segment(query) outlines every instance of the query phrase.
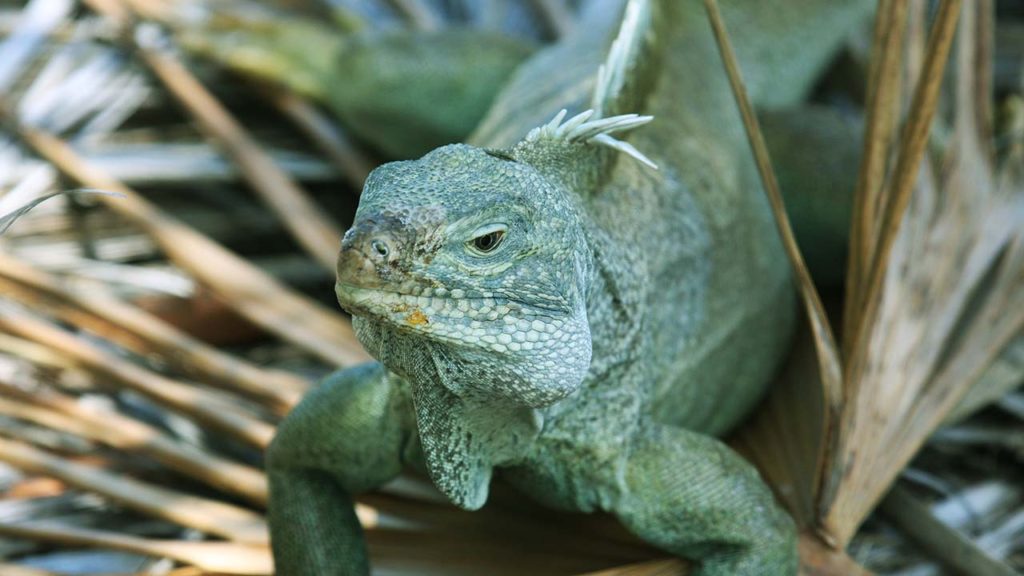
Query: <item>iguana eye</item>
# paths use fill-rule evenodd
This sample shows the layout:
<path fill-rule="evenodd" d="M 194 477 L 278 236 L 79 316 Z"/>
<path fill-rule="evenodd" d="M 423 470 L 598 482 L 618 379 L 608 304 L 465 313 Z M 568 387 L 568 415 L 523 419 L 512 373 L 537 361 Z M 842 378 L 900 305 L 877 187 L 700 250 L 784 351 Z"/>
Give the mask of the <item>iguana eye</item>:
<path fill-rule="evenodd" d="M 501 244 L 505 237 L 507 230 L 506 225 L 492 225 L 483 227 L 474 232 L 474 238 L 467 243 L 467 246 L 471 252 L 481 255 L 487 254 L 492 252 Z"/>

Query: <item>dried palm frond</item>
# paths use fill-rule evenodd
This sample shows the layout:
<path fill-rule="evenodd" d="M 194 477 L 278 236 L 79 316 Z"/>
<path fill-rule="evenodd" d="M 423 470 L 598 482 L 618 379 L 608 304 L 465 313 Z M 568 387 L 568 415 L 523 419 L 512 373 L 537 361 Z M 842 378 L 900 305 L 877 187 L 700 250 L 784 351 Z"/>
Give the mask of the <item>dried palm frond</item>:
<path fill-rule="evenodd" d="M 53 192 L 26 202 L 21 206 L 8 210 L 0 204 L 0 234 L 4 233 L 15 221 L 43 202 L 49 199 L 63 194 L 74 193 L 89 193 L 110 194 L 116 196 L 118 194 L 97 190 L 78 189 L 80 190 L 59 191 Z M 4 197 L 5 200 L 9 197 Z"/>
<path fill-rule="evenodd" d="M 740 442 L 763 466 L 800 522 L 818 531 L 828 543 L 842 549 L 928 436 L 945 420 L 1009 344 L 1024 331 L 1024 159 L 1016 142 L 1001 163 L 992 156 L 989 126 L 984 115 L 990 109 L 989 74 L 983 57 L 991 35 L 991 3 L 940 2 L 921 63 L 902 51 L 908 15 L 907 2 L 880 2 L 869 81 L 869 110 L 862 167 L 856 196 L 847 287 L 843 366 L 816 293 L 792 240 L 756 120 L 746 101 L 714 0 L 705 0 L 765 185 L 769 194 L 806 303 L 817 352 L 816 364 L 821 388 L 814 390 L 808 372 L 784 385 Z M 961 13 L 954 132 L 941 163 L 941 179 L 923 159 L 937 105 L 946 62 Z M 917 79 L 912 99 L 900 127 L 901 80 L 905 67 Z M 923 30 L 923 10 L 915 10 L 915 30 Z M 1004 386 L 1019 383 L 1019 375 L 998 381 Z"/>
<path fill-rule="evenodd" d="M 973 81 L 979 42 L 976 32 L 980 14 L 993 8 L 980 2 L 965 5 L 960 27 L 953 135 L 937 168 L 932 162 L 921 162 L 942 78 L 943 67 L 961 9 L 959 2 L 942 2 L 937 14 L 898 148 L 882 147 L 897 158 L 879 195 L 875 212 L 863 205 L 858 214 L 868 223 L 855 225 L 852 244 L 872 248 L 862 260 L 850 263 L 859 269 L 850 275 L 865 279 L 846 296 L 851 301 L 846 355 L 844 405 L 837 426 L 830 432 L 834 447 L 825 461 L 818 506 L 823 529 L 839 543 L 845 543 L 928 436 L 943 422 L 993 361 L 1024 328 L 1024 212 L 1024 162 L 1019 143 L 1000 161 L 988 154 L 992 147 L 977 119 L 977 101 L 992 98 Z M 860 237 L 869 230 L 873 239 Z"/>

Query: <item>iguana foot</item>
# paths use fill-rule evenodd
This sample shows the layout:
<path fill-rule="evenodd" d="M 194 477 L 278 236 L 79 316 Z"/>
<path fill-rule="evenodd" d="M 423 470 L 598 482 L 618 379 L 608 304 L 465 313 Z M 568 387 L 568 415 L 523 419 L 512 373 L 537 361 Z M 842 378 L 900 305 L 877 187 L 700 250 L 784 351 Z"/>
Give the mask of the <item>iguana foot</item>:
<path fill-rule="evenodd" d="M 772 494 L 753 467 L 716 439 L 682 429 L 659 425 L 645 425 L 633 440 L 625 471 L 625 491 L 611 511 L 633 532 L 646 541 L 668 551 L 696 562 L 694 576 L 791 576 L 797 574 L 798 560 L 794 525 L 789 516 L 776 505 Z"/>
<path fill-rule="evenodd" d="M 267 465 L 271 495 L 269 513 L 272 542 L 277 574 L 285 576 L 365 576 L 369 571 L 362 530 L 353 508 L 352 495 L 376 487 L 397 475 L 401 471 L 403 450 L 407 441 L 411 412 L 405 396 L 379 364 L 373 363 L 334 373 L 304 399 L 283 422 L 268 452 Z"/>

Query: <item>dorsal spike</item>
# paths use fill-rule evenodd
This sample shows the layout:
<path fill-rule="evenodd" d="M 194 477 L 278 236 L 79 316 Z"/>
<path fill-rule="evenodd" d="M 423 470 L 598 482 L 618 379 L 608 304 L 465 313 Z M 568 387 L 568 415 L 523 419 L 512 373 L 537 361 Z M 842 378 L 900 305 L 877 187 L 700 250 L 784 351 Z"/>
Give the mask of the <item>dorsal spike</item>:
<path fill-rule="evenodd" d="M 630 144 L 626 142 L 618 140 L 606 134 L 601 134 L 594 137 L 592 141 L 597 144 L 606 146 L 620 151 L 635 159 L 652 169 L 657 170 L 658 166 L 651 160 Z"/>
<path fill-rule="evenodd" d="M 531 130 L 526 138 L 526 142 L 557 141 L 568 143 L 581 143 L 606 146 L 625 153 L 653 169 L 658 169 L 654 163 L 630 144 L 613 138 L 610 134 L 629 130 L 646 124 L 653 120 L 653 116 L 643 116 L 635 114 L 628 114 L 591 120 L 594 110 L 588 110 L 574 116 L 565 122 L 561 122 L 567 114 L 563 109 L 549 122 L 542 127 Z"/>
<path fill-rule="evenodd" d="M 625 8 L 619 30 L 609 49 L 605 62 L 599 67 L 592 99 L 592 108 L 564 120 L 568 113 L 564 108 L 548 122 L 530 131 L 526 138 L 526 142 L 551 141 L 591 144 L 605 146 L 624 153 L 652 168 L 657 168 L 653 162 L 633 146 L 623 141 L 613 138 L 611 134 L 636 128 L 651 121 L 654 117 L 633 113 L 605 116 L 606 111 L 620 109 L 632 100 L 623 96 L 628 76 L 634 69 L 641 58 L 644 39 L 651 34 L 652 10 L 650 0 L 629 0 Z"/>
<path fill-rule="evenodd" d="M 626 6 L 618 35 L 612 43 L 606 61 L 599 69 L 591 106 L 599 117 L 603 115 L 606 102 L 614 98 L 622 90 L 629 68 L 635 60 L 648 24 L 642 16 L 650 10 L 649 0 L 630 0 Z"/>
<path fill-rule="evenodd" d="M 556 130 L 561 123 L 564 118 L 567 114 L 567 110 L 563 108 L 545 127 L 544 125 L 543 131 L 548 134 L 554 134 Z"/>
<path fill-rule="evenodd" d="M 576 129 L 579 126 L 588 120 L 588 119 L 595 114 L 593 109 L 589 109 L 574 116 L 560 127 L 558 135 L 562 137 Z"/>

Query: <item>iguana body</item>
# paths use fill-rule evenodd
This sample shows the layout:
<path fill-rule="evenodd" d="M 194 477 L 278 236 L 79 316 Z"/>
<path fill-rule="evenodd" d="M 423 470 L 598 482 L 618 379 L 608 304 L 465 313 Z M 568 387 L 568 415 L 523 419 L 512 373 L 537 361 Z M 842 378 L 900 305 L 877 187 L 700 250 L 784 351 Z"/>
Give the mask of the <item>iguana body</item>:
<path fill-rule="evenodd" d="M 187 28 L 180 33 L 181 42 L 195 53 L 214 59 L 241 73 L 275 82 L 322 103 L 361 141 L 389 159 L 415 158 L 443 144 L 460 141 L 474 128 L 512 72 L 537 48 L 534 42 L 492 30 L 454 27 L 438 31 L 395 30 L 364 30 L 358 33 L 294 17 L 272 22 L 222 21 L 215 19 L 204 29 Z"/>
<path fill-rule="evenodd" d="M 733 426 L 758 400 L 787 347 L 794 307 L 787 264 L 748 157 L 736 110 L 698 2 L 631 2 L 602 83 L 593 77 L 619 27 L 620 8 L 592 9 L 579 34 L 527 62 L 504 91 L 469 145 L 445 146 L 416 161 L 387 164 L 371 174 L 339 259 L 337 292 L 364 345 L 382 364 L 337 373 L 307 398 L 283 424 L 268 457 L 274 554 L 282 575 L 364 574 L 368 567 L 349 495 L 380 485 L 408 465 L 424 464 L 437 486 L 456 504 L 471 509 L 483 505 L 493 469 L 530 496 L 557 508 L 608 511 L 650 543 L 697 562 L 698 575 L 793 574 L 797 570 L 793 526 L 752 468 L 712 436 Z M 787 64 L 752 80 L 753 95 L 779 104 L 805 87 L 851 18 L 865 14 L 862 4 L 807 0 L 779 7 L 745 4 L 752 25 L 734 32 L 747 67 L 757 67 L 757 49 L 774 36 L 785 38 L 768 60 Z M 592 105 L 599 110 L 592 118 L 557 119 L 526 137 L 560 108 L 578 111 Z M 616 129 L 636 128 L 647 120 L 618 114 L 653 113 L 655 121 L 631 134 L 629 145 L 611 138 Z"/>

